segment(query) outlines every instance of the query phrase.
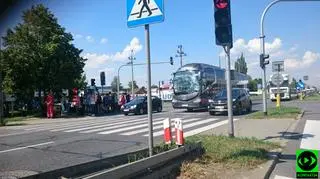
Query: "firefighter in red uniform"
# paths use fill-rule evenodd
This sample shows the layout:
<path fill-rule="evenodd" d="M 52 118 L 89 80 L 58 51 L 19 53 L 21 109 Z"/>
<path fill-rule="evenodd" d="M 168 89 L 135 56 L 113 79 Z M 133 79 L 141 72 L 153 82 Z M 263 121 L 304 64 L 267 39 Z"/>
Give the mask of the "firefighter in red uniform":
<path fill-rule="evenodd" d="M 47 118 L 53 118 L 54 108 L 54 98 L 51 91 L 50 91 L 46 98 L 47 112 Z"/>

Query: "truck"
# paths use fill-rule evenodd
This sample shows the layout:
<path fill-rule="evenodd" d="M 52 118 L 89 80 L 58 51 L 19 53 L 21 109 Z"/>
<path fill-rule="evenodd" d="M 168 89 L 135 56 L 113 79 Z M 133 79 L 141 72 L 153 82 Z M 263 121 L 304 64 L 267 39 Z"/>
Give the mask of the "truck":
<path fill-rule="evenodd" d="M 281 74 L 284 80 L 283 81 L 279 86 L 280 99 L 283 100 L 290 100 L 297 97 L 296 89 L 290 87 L 290 83 L 291 83 L 289 74 Z M 273 101 L 275 101 L 278 93 L 278 88 L 277 84 L 272 83 L 272 79 L 273 75 L 277 75 L 278 74 L 274 74 L 270 76 L 269 85 L 270 83 L 269 90 L 270 100 Z"/>

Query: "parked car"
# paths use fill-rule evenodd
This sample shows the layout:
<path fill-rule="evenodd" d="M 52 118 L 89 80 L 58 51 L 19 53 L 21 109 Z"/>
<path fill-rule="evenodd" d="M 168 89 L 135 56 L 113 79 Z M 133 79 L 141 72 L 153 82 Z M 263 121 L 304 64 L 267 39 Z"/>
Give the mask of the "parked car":
<path fill-rule="evenodd" d="M 121 112 L 122 111 L 124 115 L 128 115 L 130 113 L 139 114 L 143 114 L 147 113 L 147 97 L 143 96 L 139 96 L 137 97 L 128 103 L 124 104 L 121 108 Z M 159 98 L 155 96 L 152 96 L 152 111 L 162 112 L 162 100 Z"/>
<path fill-rule="evenodd" d="M 233 88 L 232 91 L 232 96 L 233 110 L 234 114 L 241 114 L 244 110 L 247 112 L 251 112 L 252 108 L 252 102 L 248 93 L 247 90 L 240 88 Z M 226 112 L 228 111 L 227 102 L 227 93 L 226 89 L 223 89 L 212 99 L 209 100 L 209 104 L 208 108 L 210 115 L 214 115 L 217 112 Z"/>

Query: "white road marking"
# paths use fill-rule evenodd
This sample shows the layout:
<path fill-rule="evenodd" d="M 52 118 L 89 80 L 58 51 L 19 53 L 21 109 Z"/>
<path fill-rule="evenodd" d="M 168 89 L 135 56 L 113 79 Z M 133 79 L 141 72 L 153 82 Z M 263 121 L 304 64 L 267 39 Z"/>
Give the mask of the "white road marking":
<path fill-rule="evenodd" d="M 145 124 L 147 123 L 147 119 L 146 121 L 147 118 L 144 118 L 145 121 L 136 122 L 132 123 L 127 122 L 123 124 L 119 125 L 112 126 L 101 128 L 94 129 L 80 132 L 81 133 L 91 133 L 95 132 L 104 131 L 112 129 L 115 129 L 128 126 L 134 126 L 138 124 Z M 162 118 L 158 118 L 156 119 L 152 120 L 155 121 L 156 121 L 164 119 Z M 140 126 L 142 125 L 138 125 Z"/>
<path fill-rule="evenodd" d="M 97 134 L 110 134 L 119 132 L 126 131 L 134 129 L 146 127 L 148 126 L 148 122 L 143 122 L 142 125 L 136 125 L 128 127 L 122 128 L 117 129 L 109 131 L 104 131 Z M 157 122 L 152 123 L 154 124 L 162 124 L 163 122 L 162 120 L 165 118 L 160 118 L 160 122 L 158 119 Z"/>
<path fill-rule="evenodd" d="M 183 129 L 191 128 L 192 127 L 203 124 L 208 123 L 219 120 L 220 119 L 215 118 L 211 118 L 209 119 L 203 120 L 193 123 L 185 125 L 183 125 Z M 163 131 L 156 131 L 158 132 L 154 132 L 153 135 L 154 137 L 163 135 Z M 148 134 L 147 134 L 143 136 L 148 136 Z M 174 131 L 174 128 L 171 130 Z"/>
<path fill-rule="evenodd" d="M 27 146 L 23 147 L 20 147 L 7 150 L 0 151 L 0 155 L 2 153 L 5 153 L 15 151 L 24 149 L 29 148 L 35 147 L 39 146 L 46 145 L 54 143 L 53 141 L 49 142 L 43 143 L 32 145 Z"/>
<path fill-rule="evenodd" d="M 189 131 L 184 133 L 184 137 L 192 136 L 193 135 L 198 134 L 205 131 L 218 127 L 224 125 L 228 123 L 228 120 L 223 120 L 225 121 L 222 121 L 209 125 L 199 128 Z M 235 121 L 240 120 L 238 119 L 232 119 Z"/>
<path fill-rule="evenodd" d="M 143 128 L 145 129 L 137 130 L 133 131 L 120 134 L 121 135 L 126 135 L 128 136 L 137 134 L 142 133 L 148 132 L 150 130 L 147 128 Z M 190 122 L 195 121 L 201 119 L 199 118 L 193 118 L 189 119 L 185 119 L 182 121 L 186 122 Z M 154 130 L 163 128 L 163 125 L 158 125 L 156 126 L 153 127 Z M 171 121 L 172 124 L 170 125 L 174 124 L 174 120 L 178 119 L 182 119 L 180 118 L 175 118 L 171 119 Z"/>
<path fill-rule="evenodd" d="M 320 121 L 312 120 L 307 120 L 304 128 L 302 140 L 301 139 L 300 147 L 301 149 L 305 149 L 320 150 Z"/>
<path fill-rule="evenodd" d="M 115 123 L 110 123 L 102 125 L 96 125 L 89 127 L 85 126 L 87 127 L 81 128 L 77 128 L 70 130 L 64 132 L 75 132 L 91 129 L 100 128 L 109 126 L 113 126 L 121 124 L 125 124 L 129 125 L 130 123 L 134 124 L 136 124 L 132 122 L 139 122 L 137 121 L 146 122 L 143 120 L 146 120 L 146 118 L 142 118 L 140 119 L 132 120 L 128 121 L 124 121 Z"/>
<path fill-rule="evenodd" d="M 275 175 L 274 179 L 293 179 L 295 178 L 291 178 L 283 176 Z"/>

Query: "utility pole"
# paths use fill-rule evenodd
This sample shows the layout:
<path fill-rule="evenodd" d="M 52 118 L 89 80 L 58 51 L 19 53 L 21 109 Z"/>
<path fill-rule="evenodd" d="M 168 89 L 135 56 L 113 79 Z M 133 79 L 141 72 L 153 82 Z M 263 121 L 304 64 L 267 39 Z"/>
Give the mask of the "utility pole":
<path fill-rule="evenodd" d="M 136 59 L 134 56 L 134 52 L 135 51 L 131 50 L 131 55 L 127 58 L 130 60 L 131 68 L 132 75 L 131 86 L 131 91 L 132 91 L 131 95 L 133 98 L 134 92 L 134 77 L 133 64 L 133 60 L 137 60 Z"/>
<path fill-rule="evenodd" d="M 180 66 L 181 68 L 183 63 L 182 60 L 183 62 L 183 57 L 188 55 L 183 51 L 183 46 L 182 45 L 178 45 L 178 48 L 177 53 L 175 57 L 180 57 Z"/>
<path fill-rule="evenodd" d="M 4 119 L 3 104 L 4 97 L 2 88 L 2 72 L 0 69 L 0 124 L 3 124 L 4 123 Z M 0 59 L 2 59 L 2 36 L 0 36 Z"/>

